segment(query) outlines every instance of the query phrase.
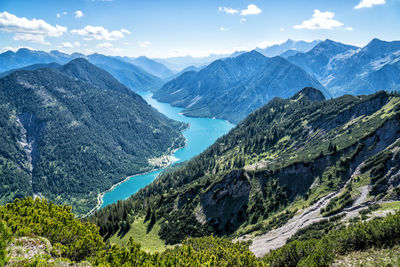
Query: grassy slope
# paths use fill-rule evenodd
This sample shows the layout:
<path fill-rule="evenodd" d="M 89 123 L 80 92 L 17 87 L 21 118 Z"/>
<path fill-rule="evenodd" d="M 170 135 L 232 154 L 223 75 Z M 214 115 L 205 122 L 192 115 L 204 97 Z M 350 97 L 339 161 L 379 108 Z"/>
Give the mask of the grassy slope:
<path fill-rule="evenodd" d="M 373 248 L 365 251 L 357 251 L 344 256 L 338 256 L 332 266 L 400 266 L 400 246 L 396 246 L 389 249 L 377 249 Z"/>
<path fill-rule="evenodd" d="M 141 249 L 147 252 L 153 253 L 154 252 L 163 252 L 166 248 L 172 246 L 166 246 L 164 241 L 157 235 L 160 229 L 160 224 L 156 223 L 152 228 L 150 232 L 146 232 L 150 221 L 144 222 L 144 218 L 139 218 L 134 221 L 131 225 L 130 229 L 125 235 L 121 236 L 116 233 L 109 239 L 109 243 L 114 244 L 121 246 L 126 246 L 131 236 L 134 237 L 135 242 L 139 243 L 141 245 Z"/>

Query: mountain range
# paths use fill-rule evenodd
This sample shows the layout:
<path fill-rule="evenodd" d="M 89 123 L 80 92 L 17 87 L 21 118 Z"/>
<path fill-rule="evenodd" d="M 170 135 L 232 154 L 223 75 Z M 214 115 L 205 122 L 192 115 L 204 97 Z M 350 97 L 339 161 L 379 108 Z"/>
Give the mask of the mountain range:
<path fill-rule="evenodd" d="M 146 71 L 147 72 L 157 77 L 164 79 L 166 79 L 174 75 L 174 72 L 168 68 L 164 65 L 160 63 L 145 56 L 141 56 L 136 58 L 124 57 L 122 59 L 135 65 L 140 67 Z"/>
<path fill-rule="evenodd" d="M 5 203 L 15 198 L 35 195 L 49 199 L 57 203 L 73 205 L 75 214 L 81 215 L 87 212 L 97 204 L 98 194 L 130 175 L 157 168 L 147 160 L 167 154 L 173 149 L 183 146 L 184 138 L 180 132 L 186 125 L 169 119 L 150 106 L 141 97 L 119 82 L 107 72 L 90 63 L 85 59 L 77 58 L 64 65 L 48 65 L 43 68 L 15 71 L 0 79 L 1 135 L 0 167 L 2 188 L 0 192 L 0 202 Z"/>
<path fill-rule="evenodd" d="M 156 91 L 153 97 L 162 102 L 167 102 L 175 106 L 184 108 L 182 113 L 189 116 L 200 117 L 213 117 L 226 119 L 232 122 L 237 123 L 254 110 L 259 107 L 265 104 L 274 97 L 289 97 L 302 88 L 309 86 L 316 87 L 324 90 L 323 86 L 317 81 L 300 68 L 281 57 L 268 58 L 255 51 L 252 51 L 233 58 L 222 59 L 215 61 L 198 72 L 192 71 L 186 72 L 172 81 L 166 83 L 160 90 Z M 326 96 L 330 96 L 328 92 L 324 91 Z"/>
<path fill-rule="evenodd" d="M 316 40 L 308 42 L 300 40 L 296 41 L 289 39 L 287 41 L 280 44 L 269 46 L 265 48 L 256 48 L 255 50 L 260 53 L 267 57 L 283 56 L 284 58 L 288 53 L 307 52 L 313 48 L 319 43 L 321 42 L 320 40 Z"/>
<path fill-rule="evenodd" d="M 59 51 L 52 51 L 48 53 L 43 51 L 35 51 L 21 47 L 17 52 L 8 51 L 0 54 L 0 72 L 4 72 L 25 67 L 29 65 L 52 63 L 64 64 L 76 58 L 84 58 L 88 60 L 92 63 L 106 70 L 112 74 L 122 83 L 133 90 L 140 91 L 154 91 L 158 89 L 162 86 L 163 82 L 161 78 L 146 71 L 140 66 L 126 60 L 126 59 L 98 54 L 92 54 L 87 56 L 78 53 L 66 54 Z M 162 65 L 149 59 L 153 64 L 148 62 L 147 65 Z M 165 73 L 173 73 L 168 71 L 166 67 L 159 66 L 159 68 L 163 68 Z M 157 73 L 156 69 L 153 73 Z"/>
<path fill-rule="evenodd" d="M 82 264 L 86 266 L 189 266 L 193 265 L 232 266 L 319 266 L 353 264 L 356 258 L 362 258 L 372 265 L 398 265 L 400 211 L 393 215 L 388 214 L 400 208 L 400 64 L 400 42 L 373 39 L 364 48 L 328 40 L 311 43 L 290 40 L 262 51 L 238 52 L 231 55 L 212 55 L 206 58 L 189 57 L 162 59 L 112 57 L 99 54 L 85 55 L 74 53 L 70 55 L 57 51 L 46 52 L 23 49 L 0 54 L 0 205 L 0 227 L 0 265 L 55 265 Z M 152 91 L 156 99 L 184 108 L 182 114 L 197 117 L 219 117 L 238 124 L 200 154 L 189 160 L 167 167 L 154 181 L 129 198 L 97 210 L 103 192 L 127 177 L 165 167 L 164 156 L 185 145 L 182 131 L 190 125 L 169 119 L 147 103 L 136 91 Z"/>
<path fill-rule="evenodd" d="M 333 96 L 339 96 L 345 94 L 369 94 L 380 90 L 397 91 L 400 89 L 398 77 L 400 73 L 398 73 L 400 56 L 400 41 L 396 41 L 388 42 L 377 39 L 373 39 L 363 48 L 345 45 L 331 40 L 326 40 L 320 43 L 307 53 L 299 53 L 286 59 L 299 66 L 321 82 L 330 92 Z"/>

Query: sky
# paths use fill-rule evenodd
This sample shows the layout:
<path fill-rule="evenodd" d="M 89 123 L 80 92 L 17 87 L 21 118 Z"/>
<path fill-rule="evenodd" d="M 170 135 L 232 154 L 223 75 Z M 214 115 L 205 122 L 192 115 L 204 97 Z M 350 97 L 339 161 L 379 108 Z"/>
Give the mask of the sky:
<path fill-rule="evenodd" d="M 0 0 L 0 51 L 13 50 L 23 47 L 44 51 L 59 50 L 68 53 L 77 52 L 88 54 L 96 52 L 101 54 L 137 57 L 142 55 L 161 58 L 190 55 L 196 57 L 206 56 L 210 54 L 226 54 L 241 50 L 251 50 L 257 47 L 264 47 L 283 42 L 288 39 L 309 41 L 317 39 L 323 40 L 328 38 L 340 42 L 361 46 L 366 45 L 373 37 L 389 41 L 400 40 L 400 0 L 222 0 L 52 0 Z"/>

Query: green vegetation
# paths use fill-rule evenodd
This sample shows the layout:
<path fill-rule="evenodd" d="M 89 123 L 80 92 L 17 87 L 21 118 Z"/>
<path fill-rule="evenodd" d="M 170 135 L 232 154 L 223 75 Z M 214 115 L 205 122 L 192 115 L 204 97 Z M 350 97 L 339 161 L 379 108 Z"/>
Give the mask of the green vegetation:
<path fill-rule="evenodd" d="M 105 246 L 96 226 L 88 222 L 83 222 L 75 218 L 70 207 L 55 205 L 44 200 L 28 198 L 21 200 L 17 199 L 12 203 L 0 207 L 0 258 L 2 265 L 9 260 L 5 249 L 9 242 L 13 239 L 14 248 L 27 242 L 33 242 L 33 248 L 39 246 L 48 239 L 53 248 L 50 252 L 50 245 L 44 246 L 45 253 L 31 259 L 12 259 L 14 263 L 18 262 L 24 266 L 52 266 L 51 262 L 56 259 L 64 262 L 87 262 L 95 266 L 197 266 L 201 265 L 208 266 L 253 266 L 262 265 L 262 261 L 258 259 L 248 250 L 248 243 L 241 242 L 233 243 L 227 239 L 214 237 L 194 238 L 185 239 L 182 245 L 172 249 L 168 249 L 163 253 L 157 253 L 151 254 L 141 250 L 141 246 L 131 238 L 124 248 L 116 245 Z"/>
<path fill-rule="evenodd" d="M 76 219 L 71 212 L 71 207 L 65 206 L 60 206 L 50 203 L 45 200 L 38 199 L 34 200 L 30 197 L 21 200 L 17 199 L 12 203 L 0 207 L 0 220 L 6 224 L 13 236 L 17 237 L 33 235 L 44 237 L 50 240 L 51 244 L 56 248 L 60 256 L 76 261 L 80 261 L 86 258 L 95 256 L 98 250 L 105 246 L 96 226 L 88 222 L 82 222 Z"/>
<path fill-rule="evenodd" d="M 398 245 L 392 248 L 386 249 L 385 248 L 381 249 L 372 248 L 364 251 L 353 252 L 349 254 L 344 256 L 340 256 L 334 261 L 333 266 L 363 266 L 367 267 L 384 266 L 400 266 L 400 246 Z"/>
<path fill-rule="evenodd" d="M 119 234 L 119 233 L 114 234 L 113 236 L 109 238 L 108 242 L 111 244 L 116 244 L 123 247 L 127 245 L 129 241 L 130 237 L 134 236 L 134 240 L 141 245 L 141 249 L 147 252 L 153 253 L 158 252 L 163 252 L 167 247 L 164 242 L 158 235 L 160 228 L 159 222 L 153 225 L 150 230 L 149 224 L 150 226 L 150 221 L 144 222 L 144 218 L 140 218 L 135 220 L 130 226 L 129 232 Z"/>
<path fill-rule="evenodd" d="M 330 201 L 326 207 L 321 210 L 321 214 L 324 216 L 329 216 L 334 214 L 338 212 L 343 209 L 343 208 L 352 204 L 353 200 L 351 194 L 352 188 L 351 183 L 350 185 L 346 187 L 343 193 L 336 197 L 330 200 Z"/>
<path fill-rule="evenodd" d="M 142 250 L 140 245 L 131 237 L 124 247 L 113 244 L 108 246 L 103 243 L 98 227 L 88 222 L 83 222 L 73 216 L 70 207 L 55 205 L 44 200 L 27 198 L 21 200 L 17 199 L 12 203 L 0 207 L 0 259 L 3 266 L 7 262 L 23 266 L 53 266 L 57 263 L 64 264 L 71 264 L 78 263 L 82 266 L 297 266 L 326 266 L 334 262 L 346 262 L 346 255 L 354 258 L 355 253 L 366 253 L 361 251 L 368 249 L 367 253 L 373 253 L 382 257 L 398 257 L 391 252 L 400 245 L 400 212 L 380 219 L 375 219 L 365 222 L 360 222 L 341 229 L 327 231 L 323 236 L 316 238 L 302 238 L 298 235 L 301 240 L 295 240 L 276 250 L 269 253 L 263 258 L 258 258 L 248 249 L 249 243 L 243 242 L 232 243 L 229 239 L 212 236 L 197 238 L 186 238 L 181 245 L 166 249 L 163 253 L 149 253 Z M 309 229 L 318 230 L 327 229 L 325 221 Z M 28 255 L 30 251 L 37 251 L 34 257 Z M 328 223 L 334 223 L 341 218 L 337 217 Z"/>
<path fill-rule="evenodd" d="M 376 179 L 370 179 L 373 168 L 382 177 L 392 168 L 392 173 L 399 169 L 397 148 L 399 144 L 395 142 L 400 132 L 400 95 L 381 92 L 368 96 L 346 96 L 324 101 L 310 101 L 308 95 L 317 90 L 309 88 L 294 99 L 274 99 L 268 104 L 252 113 L 226 135 L 220 138 L 203 153 L 186 163 L 183 167 L 169 171 L 125 201 L 105 207 L 89 219 L 100 227 L 101 234 L 107 238 L 122 230 L 121 225 L 130 225 L 135 217 L 144 217 L 151 216 L 160 224 L 159 236 L 168 244 L 180 243 L 188 236 L 196 237 L 214 234 L 220 236 L 234 237 L 248 233 L 261 234 L 277 227 L 289 220 L 297 212 L 313 204 L 323 196 L 343 188 L 358 165 L 364 162 L 359 173 L 349 184 L 342 194 L 332 200 L 323 212 L 325 216 L 335 214 L 353 202 L 361 185 L 376 184 Z M 373 160 L 374 155 L 385 154 L 386 165 L 380 160 Z M 383 178 L 388 189 L 390 178 Z"/>
<path fill-rule="evenodd" d="M 131 175 L 151 170 L 157 167 L 150 164 L 147 159 L 161 156 L 184 144 L 184 138 L 180 132 L 187 125 L 169 119 L 149 106 L 142 98 L 114 79 L 111 75 L 82 59 L 78 59 L 56 69 L 40 69 L 32 71 L 16 71 L 0 79 L 0 203 L 6 203 L 18 198 L 39 194 L 59 204 L 67 204 L 72 205 L 76 214 L 83 215 L 96 205 L 98 194 L 106 190 L 116 183 Z"/>
<path fill-rule="evenodd" d="M 396 201 L 396 202 L 383 203 L 378 206 L 380 206 L 379 210 L 399 210 L 400 208 L 400 201 Z"/>
<path fill-rule="evenodd" d="M 342 227 L 343 227 L 343 223 L 340 222 L 344 215 L 338 215 L 332 217 L 328 219 L 324 219 L 320 221 L 303 228 L 298 231 L 290 238 L 285 242 L 288 243 L 292 242 L 296 240 L 301 241 L 313 239 L 320 239 L 326 235 L 328 233 L 334 229 L 338 229 Z"/>
<path fill-rule="evenodd" d="M 399 212 L 394 215 L 389 215 L 383 219 L 376 219 L 365 222 L 359 222 L 346 228 L 339 230 L 334 230 L 320 239 L 309 239 L 305 241 L 300 241 L 296 240 L 266 255 L 265 261 L 272 266 L 326 266 L 332 263 L 337 255 L 345 255 L 355 251 L 359 251 L 375 247 L 375 248 L 392 247 L 400 244 L 400 214 Z"/>

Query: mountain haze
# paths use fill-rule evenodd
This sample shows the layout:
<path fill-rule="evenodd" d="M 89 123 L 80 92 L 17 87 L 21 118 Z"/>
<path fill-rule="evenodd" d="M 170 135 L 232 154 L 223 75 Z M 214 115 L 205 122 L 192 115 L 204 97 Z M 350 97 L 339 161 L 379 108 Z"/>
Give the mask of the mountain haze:
<path fill-rule="evenodd" d="M 287 41 L 280 44 L 269 46 L 263 49 L 259 48 L 255 49 L 262 54 L 267 57 L 271 57 L 278 56 L 288 51 L 289 50 L 300 52 L 307 52 L 317 45 L 317 44 L 321 42 L 320 40 L 316 40 L 308 42 L 304 41 L 296 41 L 289 39 Z"/>
<path fill-rule="evenodd" d="M 144 56 L 141 56 L 137 58 L 128 58 L 129 62 L 142 68 L 149 73 L 162 79 L 164 79 L 168 78 L 174 74 L 174 72 L 169 69 L 164 65 L 154 60 L 148 58 Z"/>

